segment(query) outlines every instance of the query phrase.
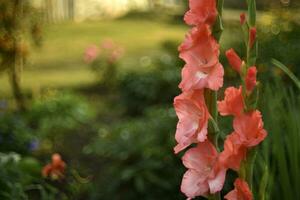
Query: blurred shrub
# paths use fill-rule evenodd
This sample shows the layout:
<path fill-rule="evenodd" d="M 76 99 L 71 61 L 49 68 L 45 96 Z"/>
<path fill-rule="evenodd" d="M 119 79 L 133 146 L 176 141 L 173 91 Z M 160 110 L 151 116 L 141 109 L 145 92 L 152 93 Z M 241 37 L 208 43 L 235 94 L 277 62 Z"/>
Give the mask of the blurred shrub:
<path fill-rule="evenodd" d="M 183 172 L 183 168 L 180 164 L 180 160 L 173 155 L 174 139 L 174 133 L 177 120 L 173 108 L 163 107 L 155 107 L 147 110 L 144 117 L 136 119 L 130 119 L 109 127 L 104 125 L 99 130 L 98 135 L 91 144 L 84 148 L 85 153 L 94 155 L 103 160 L 103 164 L 99 168 L 99 172 L 96 185 L 94 185 L 95 191 L 92 192 L 91 199 L 120 199 L 124 200 L 141 199 L 182 199 L 179 189 L 179 186 Z"/>
<path fill-rule="evenodd" d="M 161 104 L 172 104 L 174 97 L 179 94 L 179 90 L 177 86 L 180 82 L 181 68 L 183 65 L 182 61 L 178 57 L 177 48 L 178 44 L 167 40 L 167 42 L 163 43 L 164 53 L 161 53 L 161 55 L 153 58 L 149 61 L 149 66 L 146 66 L 151 69 L 147 71 L 145 70 L 136 72 L 136 71 L 129 72 L 122 77 L 120 81 L 120 86 L 119 86 L 122 104 L 124 105 L 126 109 L 128 114 L 134 115 L 141 114 L 145 108 L 152 105 Z M 148 58 L 145 57 L 144 61 L 147 65 Z"/>
<path fill-rule="evenodd" d="M 9 153 L 5 154 L 0 152 L 0 199 L 7 200 L 39 199 L 44 200 L 55 200 L 54 196 L 55 190 L 51 186 L 44 183 L 40 178 L 40 173 L 41 167 L 39 162 L 35 159 L 31 157 L 22 158 L 19 154 L 13 153 Z"/>
<path fill-rule="evenodd" d="M 57 135 L 62 134 L 75 128 L 82 124 L 87 122 L 91 118 L 93 114 L 90 109 L 88 103 L 82 98 L 76 95 L 69 93 L 56 93 L 47 95 L 42 98 L 37 100 L 33 102 L 31 109 L 26 115 L 26 120 L 27 118 L 29 124 L 34 128 L 38 135 L 42 137 L 53 136 Z"/>
<path fill-rule="evenodd" d="M 99 47 L 96 45 L 92 45 L 87 48 L 84 55 L 84 59 L 86 63 L 90 65 L 91 69 L 95 74 L 100 84 L 111 90 L 111 89 L 116 88 L 115 87 L 117 83 L 117 69 L 118 63 L 124 52 L 124 49 L 113 41 L 109 39 L 107 39 L 103 41 Z"/>
<path fill-rule="evenodd" d="M 34 136 L 31 129 L 28 125 L 24 119 L 20 114 L 12 113 L 3 113 L 0 117 L 0 152 L 7 152 L 14 151 L 20 153 L 28 153 L 30 150 L 30 145 L 34 138 Z"/>
<path fill-rule="evenodd" d="M 72 130 L 79 127 L 83 124 L 90 120 L 93 115 L 87 103 L 81 97 L 68 93 L 58 93 L 47 96 L 42 99 L 36 100 L 34 101 L 30 110 L 22 114 L 9 112 L 5 112 L 0 115 L 0 152 L 5 152 L 14 151 L 22 154 L 26 154 L 38 149 L 41 143 L 46 143 L 47 149 L 50 150 L 55 145 L 60 145 L 60 139 L 66 134 L 72 132 Z"/>

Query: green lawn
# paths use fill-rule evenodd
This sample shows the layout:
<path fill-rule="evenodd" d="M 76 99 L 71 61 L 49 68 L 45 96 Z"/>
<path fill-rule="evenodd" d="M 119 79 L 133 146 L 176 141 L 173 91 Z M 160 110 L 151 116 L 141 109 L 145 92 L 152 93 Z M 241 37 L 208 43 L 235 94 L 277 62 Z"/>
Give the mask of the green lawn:
<path fill-rule="evenodd" d="M 142 56 L 149 55 L 157 51 L 160 43 L 168 39 L 181 41 L 183 39 L 186 29 L 184 26 L 166 24 L 164 23 L 152 22 L 148 20 L 115 20 L 113 21 L 106 21 L 75 23 L 67 23 L 56 25 L 50 25 L 44 29 L 44 45 L 39 49 L 32 49 L 29 61 L 24 71 L 22 85 L 25 90 L 35 90 L 39 88 L 52 87 L 70 87 L 79 85 L 90 84 L 95 80 L 87 65 L 82 61 L 83 53 L 86 47 L 91 44 L 100 44 L 103 39 L 110 38 L 125 48 L 125 55 L 122 63 L 126 63 L 130 67 L 130 63 L 138 59 Z M 2 95 L 9 95 L 10 89 L 6 75 L 2 74 L 0 78 L 0 91 Z"/>
<path fill-rule="evenodd" d="M 163 41 L 168 40 L 182 41 L 186 32 L 188 27 L 181 25 L 174 25 L 154 20 L 152 21 L 144 19 L 121 19 L 123 20 L 100 21 L 77 23 L 67 23 L 51 25 L 46 26 L 44 32 L 44 42 L 41 48 L 32 50 L 27 64 L 24 70 L 22 86 L 25 90 L 36 91 L 42 88 L 52 87 L 56 88 L 75 87 L 81 85 L 91 84 L 95 80 L 87 65 L 82 61 L 83 53 L 86 47 L 91 44 L 100 44 L 102 40 L 108 38 L 112 39 L 125 48 L 125 55 L 122 61 L 121 68 L 138 68 L 138 61 L 140 57 L 154 54 L 159 52 L 159 46 Z M 227 48 L 233 40 L 239 39 L 231 36 L 234 35 L 239 35 L 231 29 L 225 31 L 222 37 L 223 48 Z M 10 95 L 10 89 L 6 75 L 2 74 L 0 77 L 0 93 L 5 96 Z M 223 13 L 226 21 L 230 21 L 235 20 L 237 24 L 239 17 L 239 11 L 227 11 Z"/>

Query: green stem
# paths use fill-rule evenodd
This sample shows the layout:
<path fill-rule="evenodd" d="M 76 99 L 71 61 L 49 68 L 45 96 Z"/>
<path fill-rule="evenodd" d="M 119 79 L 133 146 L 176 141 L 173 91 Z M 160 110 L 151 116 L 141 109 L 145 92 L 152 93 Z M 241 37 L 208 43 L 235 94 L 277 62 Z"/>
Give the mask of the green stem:
<path fill-rule="evenodd" d="M 219 133 L 218 124 L 218 118 L 217 101 L 217 97 L 218 95 L 216 91 L 211 91 L 213 90 L 206 89 L 205 92 L 205 99 L 207 106 L 209 112 L 212 118 L 209 122 L 208 132 L 208 136 L 210 140 L 214 143 L 215 146 L 218 150 L 218 139 Z M 213 34 L 216 40 L 219 42 L 223 31 L 222 16 L 223 6 L 224 0 L 218 0 L 217 3 L 218 16 L 217 17 L 216 22 L 213 28 Z M 219 191 L 218 193 L 212 195 L 207 198 L 210 200 L 221 200 L 221 196 Z"/>
<path fill-rule="evenodd" d="M 221 196 L 220 193 L 218 193 L 208 196 L 208 200 L 221 200 Z"/>
<path fill-rule="evenodd" d="M 250 189 L 252 190 L 253 184 L 253 174 L 255 162 L 257 153 L 257 149 L 253 149 L 248 152 L 246 168 L 246 175 L 245 179 L 249 185 Z"/>

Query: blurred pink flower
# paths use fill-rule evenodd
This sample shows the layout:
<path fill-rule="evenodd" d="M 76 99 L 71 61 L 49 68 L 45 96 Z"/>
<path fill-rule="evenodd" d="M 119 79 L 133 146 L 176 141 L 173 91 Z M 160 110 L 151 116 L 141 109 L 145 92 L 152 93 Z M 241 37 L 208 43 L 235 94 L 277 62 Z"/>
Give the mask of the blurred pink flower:
<path fill-rule="evenodd" d="M 91 63 L 92 62 L 99 56 L 100 50 L 96 45 L 92 45 L 88 47 L 85 51 L 84 57 L 84 61 L 87 63 Z"/>
<path fill-rule="evenodd" d="M 216 0 L 189 0 L 189 6 L 190 10 L 188 11 L 187 12 L 184 17 L 185 22 L 190 25 L 200 25 L 205 23 L 211 25 L 214 23 L 217 15 L 216 2 Z"/>
<path fill-rule="evenodd" d="M 175 154 L 181 151 L 193 143 L 206 141 L 207 136 L 207 131 L 209 115 L 208 111 L 206 107 L 203 92 L 204 91 L 198 90 L 187 93 L 183 93 L 175 98 L 174 103 L 175 110 L 179 120 L 176 131 L 175 138 L 178 143 L 178 145 L 174 148 Z"/>
<path fill-rule="evenodd" d="M 124 49 L 122 47 L 118 47 L 114 49 L 111 54 L 109 58 L 109 62 L 112 63 L 116 62 L 118 60 L 122 57 L 124 53 Z"/>
<path fill-rule="evenodd" d="M 224 198 L 228 200 L 253 200 L 253 195 L 250 189 L 248 184 L 244 181 L 242 179 L 238 178 L 239 179 L 236 179 L 234 183 L 235 189 L 228 193 Z"/>
<path fill-rule="evenodd" d="M 221 166 L 218 162 L 218 153 L 214 146 L 207 140 L 202 143 L 198 143 L 197 147 L 192 148 L 188 150 L 185 154 L 182 159 L 184 166 L 188 168 L 188 171 L 184 174 L 181 186 L 181 191 L 190 199 L 191 199 L 197 196 L 206 196 L 209 194 L 213 194 L 221 190 L 223 187 L 227 170 Z"/>
<path fill-rule="evenodd" d="M 103 41 L 100 46 L 102 47 L 100 48 L 107 49 L 111 49 L 115 48 L 116 45 L 115 44 L 113 40 L 111 39 L 107 39 L 103 40 Z"/>

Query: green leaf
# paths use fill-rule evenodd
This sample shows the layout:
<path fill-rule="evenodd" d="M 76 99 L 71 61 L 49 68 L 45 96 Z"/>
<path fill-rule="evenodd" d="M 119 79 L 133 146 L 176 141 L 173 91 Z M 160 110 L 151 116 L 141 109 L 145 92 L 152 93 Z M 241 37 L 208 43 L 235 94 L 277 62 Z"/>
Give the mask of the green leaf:
<path fill-rule="evenodd" d="M 275 66 L 279 68 L 287 74 L 292 80 L 299 89 L 300 89 L 300 82 L 298 78 L 292 73 L 293 72 L 289 70 L 288 67 L 284 65 L 284 64 L 279 61 L 275 59 L 271 59 L 271 61 Z"/>

